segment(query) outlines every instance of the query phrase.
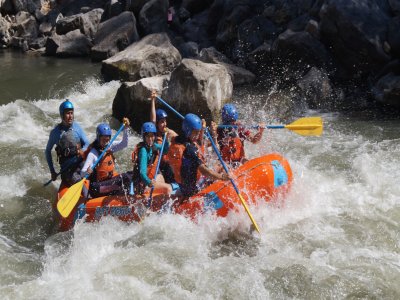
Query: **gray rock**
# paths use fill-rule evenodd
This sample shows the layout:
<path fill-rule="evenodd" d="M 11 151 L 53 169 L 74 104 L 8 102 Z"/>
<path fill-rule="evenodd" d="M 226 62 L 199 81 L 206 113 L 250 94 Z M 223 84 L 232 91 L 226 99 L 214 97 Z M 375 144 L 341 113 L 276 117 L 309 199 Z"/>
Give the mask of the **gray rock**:
<path fill-rule="evenodd" d="M 90 52 L 91 44 L 89 40 L 86 36 L 81 33 L 79 29 L 69 32 L 65 35 L 60 36 L 55 34 L 47 39 L 46 44 L 46 55 L 54 55 L 60 57 L 77 57 L 88 56 Z"/>
<path fill-rule="evenodd" d="M 169 103 L 183 114 L 191 112 L 207 118 L 212 117 L 218 120 L 220 111 L 224 103 L 228 101 L 232 96 L 233 87 L 231 78 L 225 67 L 215 64 L 210 64 L 202 62 L 198 60 L 188 59 L 183 59 L 182 62 L 171 74 L 170 80 L 165 94 L 165 98 Z"/>
<path fill-rule="evenodd" d="M 113 101 L 112 109 L 112 113 L 115 118 L 121 119 L 125 116 L 132 120 L 136 120 L 132 124 L 132 128 L 138 131 L 140 131 L 141 124 L 149 120 L 150 104 L 149 98 L 152 90 L 156 90 L 157 94 L 161 95 L 169 80 L 170 75 L 165 75 L 161 76 L 151 77 L 141 79 L 135 82 L 125 82 L 120 86 Z"/>
<path fill-rule="evenodd" d="M 141 40 L 133 44 L 121 52 L 103 62 L 102 67 L 102 74 L 106 80 L 119 79 L 126 81 L 136 81 L 142 78 L 168 74 L 181 62 L 181 56 L 179 52 L 171 43 L 166 33 L 159 33 L 157 34 L 152 34 L 145 37 Z"/>
<path fill-rule="evenodd" d="M 381 78 L 373 88 L 373 94 L 376 100 L 383 104 L 393 106 L 400 110 L 400 75 L 396 75 L 395 73 L 390 72 Z"/>
<path fill-rule="evenodd" d="M 108 58 L 123 50 L 132 43 L 138 40 L 139 36 L 136 27 L 136 19 L 132 12 L 125 11 L 118 16 L 110 19 L 100 24 L 97 32 L 94 37 L 94 46 L 91 51 L 91 56 L 93 61 L 100 61 Z"/>
<path fill-rule="evenodd" d="M 326 72 L 325 72 L 313 67 L 301 79 L 297 81 L 297 86 L 301 92 L 301 99 L 306 101 L 309 107 L 313 109 L 322 108 L 328 108 L 331 104 L 333 93 L 333 89 L 329 78 Z"/>
<path fill-rule="evenodd" d="M 321 39 L 327 47 L 330 47 L 335 59 L 343 65 L 351 76 L 358 74 L 361 76 L 370 72 L 379 69 L 381 65 L 389 61 L 390 57 L 383 51 L 383 43 L 386 37 L 387 25 L 389 18 L 381 9 L 377 4 L 375 0 L 326 0 L 320 11 L 320 29 Z"/>
<path fill-rule="evenodd" d="M 169 4 L 169 0 L 149 0 L 142 8 L 139 15 L 139 22 L 141 30 L 147 35 L 153 33 L 164 32 L 168 29 L 167 20 L 167 12 Z"/>
<path fill-rule="evenodd" d="M 202 49 L 199 55 L 199 59 L 204 62 L 218 64 L 224 66 L 227 70 L 232 79 L 233 85 L 239 85 L 251 83 L 255 80 L 256 76 L 251 72 L 245 69 L 235 65 L 230 62 L 222 53 L 218 52 L 215 48 L 211 47 L 212 48 L 206 48 Z"/>

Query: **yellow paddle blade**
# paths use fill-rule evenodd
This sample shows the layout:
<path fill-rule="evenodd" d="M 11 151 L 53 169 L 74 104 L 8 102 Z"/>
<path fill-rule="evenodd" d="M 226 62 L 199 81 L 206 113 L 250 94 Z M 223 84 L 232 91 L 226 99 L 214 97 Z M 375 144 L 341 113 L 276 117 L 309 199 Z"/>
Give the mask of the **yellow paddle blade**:
<path fill-rule="evenodd" d="M 241 195 L 242 194 L 238 194 L 240 200 L 246 211 L 254 226 L 258 233 L 260 233 L 259 227 L 258 226 L 249 210 L 245 201 Z"/>
<path fill-rule="evenodd" d="M 85 179 L 82 179 L 82 180 L 78 182 L 71 186 L 68 190 L 57 203 L 57 209 L 61 215 L 62 217 L 67 218 L 70 214 L 76 205 L 80 198 L 82 189 L 85 181 Z"/>
<path fill-rule="evenodd" d="M 288 125 L 285 125 L 285 128 L 295 132 L 298 134 L 305 136 L 319 136 L 322 134 L 323 128 L 322 118 L 320 117 L 304 117 L 306 118 L 301 118 L 295 121 Z"/>

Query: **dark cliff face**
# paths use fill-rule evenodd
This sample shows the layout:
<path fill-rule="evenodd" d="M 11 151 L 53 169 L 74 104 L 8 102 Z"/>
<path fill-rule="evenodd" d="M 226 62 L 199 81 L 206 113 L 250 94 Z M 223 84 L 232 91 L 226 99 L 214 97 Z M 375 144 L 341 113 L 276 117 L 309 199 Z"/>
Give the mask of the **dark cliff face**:
<path fill-rule="evenodd" d="M 362 98 L 368 101 L 352 100 L 351 109 L 362 108 L 366 105 L 379 104 L 400 108 L 398 88 L 400 84 L 399 60 L 400 56 L 400 37 L 399 33 L 400 5 L 398 1 L 366 0 L 185 0 L 177 1 L 159 0 L 135 1 L 129 0 L 107 1 L 63 0 L 44 2 L 33 0 L 20 1 L 18 7 L 10 0 L 3 0 L 0 10 L 0 46 L 40 51 L 47 55 L 66 56 L 92 56 L 93 60 L 102 60 L 114 55 L 145 36 L 166 31 L 172 43 L 179 51 L 183 58 L 198 58 L 202 49 L 213 47 L 230 63 L 246 69 L 254 74 L 257 82 L 268 88 L 295 89 L 294 98 L 303 96 L 305 81 L 316 78 L 315 74 L 324 74 L 323 81 L 329 84 L 331 90 L 338 91 L 330 94 L 330 103 L 339 95 L 336 107 L 350 99 Z M 109 28 L 108 37 L 101 45 L 102 52 L 100 56 L 97 30 L 106 28 L 111 19 L 128 25 L 124 27 Z M 129 11 L 133 15 L 127 22 L 121 20 Z M 234 84 L 243 84 L 240 80 L 234 80 Z M 212 63 L 226 63 L 218 60 Z M 72 35 L 72 30 L 79 30 Z"/>

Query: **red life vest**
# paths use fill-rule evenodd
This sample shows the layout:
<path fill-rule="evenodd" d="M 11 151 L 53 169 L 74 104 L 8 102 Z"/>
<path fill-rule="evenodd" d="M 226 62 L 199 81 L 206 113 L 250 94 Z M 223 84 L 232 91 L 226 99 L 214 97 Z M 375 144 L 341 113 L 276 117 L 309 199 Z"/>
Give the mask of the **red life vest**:
<path fill-rule="evenodd" d="M 218 129 L 218 142 L 223 160 L 229 163 L 235 162 L 239 162 L 245 157 L 245 153 L 243 140 L 238 132 L 231 131 L 233 130 L 228 131 L 224 129 Z"/>

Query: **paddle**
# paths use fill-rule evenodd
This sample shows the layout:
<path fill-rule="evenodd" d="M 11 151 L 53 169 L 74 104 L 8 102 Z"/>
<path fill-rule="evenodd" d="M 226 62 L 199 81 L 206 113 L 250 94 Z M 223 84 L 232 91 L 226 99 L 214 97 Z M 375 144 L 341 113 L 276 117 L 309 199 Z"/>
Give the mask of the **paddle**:
<path fill-rule="evenodd" d="M 270 129 L 283 129 L 283 128 L 291 130 L 300 135 L 307 136 L 321 136 L 323 129 L 322 117 L 305 117 L 297 120 L 288 125 L 267 125 L 263 128 Z M 260 126 L 257 125 L 253 126 L 227 125 L 219 125 L 218 128 L 236 128 L 241 127 L 258 129 Z"/>
<path fill-rule="evenodd" d="M 230 177 L 230 182 L 231 182 L 241 202 L 254 226 L 259 233 L 260 233 L 259 227 L 258 226 L 248 208 L 235 183 L 233 179 L 231 178 Z M 218 157 L 226 173 L 229 174 L 229 172 L 211 136 L 208 130 L 206 128 L 205 132 L 212 145 L 212 146 Z M 173 108 L 162 99 L 161 98 L 157 96 L 157 99 L 171 110 L 176 114 L 182 119 L 184 119 L 184 116 L 182 115 Z"/>
<path fill-rule="evenodd" d="M 87 173 L 84 178 L 80 181 L 71 186 L 68 190 L 57 203 L 57 208 L 62 217 L 67 218 L 70 214 L 79 200 L 84 183 L 89 176 Z M 103 157 L 116 138 L 124 128 L 126 124 L 122 124 L 120 128 L 117 132 L 112 138 L 108 144 L 102 152 L 92 167 L 93 171 L 97 165 Z"/>
<path fill-rule="evenodd" d="M 163 139 L 162 142 L 161 149 L 159 153 L 159 156 L 156 168 L 155 174 L 153 180 L 156 180 L 157 175 L 159 171 L 160 163 L 162 159 L 164 147 L 165 145 L 167 134 L 168 133 L 164 133 Z M 152 207 L 151 206 L 152 199 L 152 195 L 154 190 L 154 184 L 151 189 L 149 199 L 147 205 L 148 208 Z"/>

